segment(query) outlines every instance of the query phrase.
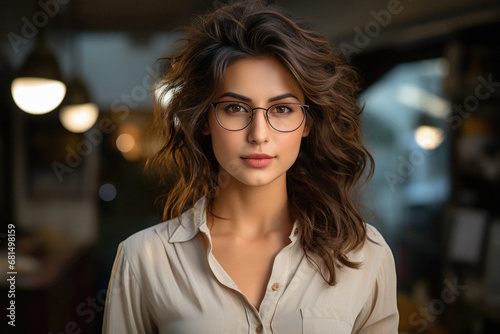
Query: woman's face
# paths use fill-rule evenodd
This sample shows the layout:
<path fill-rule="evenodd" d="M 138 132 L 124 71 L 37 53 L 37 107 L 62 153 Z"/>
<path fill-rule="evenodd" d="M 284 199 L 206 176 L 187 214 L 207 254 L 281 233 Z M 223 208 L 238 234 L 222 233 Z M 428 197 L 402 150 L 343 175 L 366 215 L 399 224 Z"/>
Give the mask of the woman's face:
<path fill-rule="evenodd" d="M 278 180 L 286 181 L 286 173 L 296 160 L 299 150 L 302 137 L 307 136 L 309 129 L 305 122 L 296 130 L 292 132 L 279 132 L 270 126 L 265 117 L 265 110 L 256 109 L 254 118 L 248 127 L 239 131 L 230 131 L 223 128 L 218 124 L 213 107 L 208 113 L 208 121 L 203 130 L 203 134 L 211 136 L 214 154 L 219 163 L 221 172 L 226 171 L 230 177 L 229 183 L 235 181 L 248 186 L 262 186 L 270 184 Z M 304 104 L 304 95 L 293 77 L 281 63 L 273 58 L 244 58 L 231 63 L 227 69 L 221 86 L 217 91 L 213 102 L 230 101 L 244 102 L 252 108 L 261 107 L 266 109 L 272 105 L 279 103 L 295 103 Z"/>

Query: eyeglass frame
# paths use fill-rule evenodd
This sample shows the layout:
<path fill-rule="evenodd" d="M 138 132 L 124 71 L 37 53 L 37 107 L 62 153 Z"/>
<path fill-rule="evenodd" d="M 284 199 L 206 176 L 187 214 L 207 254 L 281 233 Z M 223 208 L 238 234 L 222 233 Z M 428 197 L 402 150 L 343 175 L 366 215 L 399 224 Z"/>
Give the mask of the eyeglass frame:
<path fill-rule="evenodd" d="M 228 131 L 239 131 L 243 130 L 249 126 L 252 122 L 254 118 L 255 114 L 254 110 L 260 109 L 265 111 L 265 118 L 268 124 L 276 131 L 286 133 L 293 132 L 299 129 L 302 125 L 306 119 L 306 113 L 311 106 L 302 104 L 285 102 L 286 103 L 278 103 L 274 104 L 267 108 L 259 107 L 253 108 L 245 102 L 237 101 L 220 101 L 218 102 L 214 102 L 209 104 L 214 108 L 214 113 L 217 121 L 220 126 L 224 129 Z M 232 102 L 248 106 L 252 113 L 249 121 L 247 125 L 240 129 L 234 130 L 229 129 L 223 126 L 220 121 L 217 114 L 217 105 L 224 103 L 230 103 Z M 279 130 L 274 127 L 269 120 L 268 112 L 272 108 L 276 106 L 283 105 L 288 105 L 290 104 L 299 106 L 303 112 L 303 118 L 301 122 L 295 129 L 286 131 Z"/>

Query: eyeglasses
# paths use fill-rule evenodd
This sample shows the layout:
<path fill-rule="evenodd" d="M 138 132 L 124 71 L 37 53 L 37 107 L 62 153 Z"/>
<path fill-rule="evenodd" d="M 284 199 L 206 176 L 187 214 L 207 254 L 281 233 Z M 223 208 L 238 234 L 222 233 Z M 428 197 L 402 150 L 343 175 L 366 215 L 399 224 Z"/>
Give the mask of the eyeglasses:
<path fill-rule="evenodd" d="M 270 126 L 277 131 L 282 132 L 292 132 L 298 129 L 305 120 L 306 112 L 310 106 L 294 103 L 282 103 L 273 105 L 266 109 L 261 107 L 252 108 L 246 103 L 235 101 L 224 101 L 222 102 L 216 102 L 211 104 L 215 111 L 216 118 L 220 126 L 225 129 L 231 131 L 239 131 L 244 129 L 249 126 L 253 119 L 255 114 L 255 110 L 260 109 L 265 110 L 265 117 Z"/>

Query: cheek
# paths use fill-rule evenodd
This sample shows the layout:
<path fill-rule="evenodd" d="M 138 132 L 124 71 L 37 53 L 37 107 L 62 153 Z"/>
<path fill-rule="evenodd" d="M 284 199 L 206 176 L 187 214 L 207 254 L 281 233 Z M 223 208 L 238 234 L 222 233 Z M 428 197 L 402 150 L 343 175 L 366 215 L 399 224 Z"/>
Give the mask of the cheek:
<path fill-rule="evenodd" d="M 230 150 L 230 144 L 231 142 L 223 136 L 219 135 L 214 135 L 214 133 L 212 133 L 212 142 L 213 150 L 216 155 L 222 154 L 227 151 Z"/>
<path fill-rule="evenodd" d="M 239 155 L 241 152 L 239 144 L 238 144 L 241 140 L 240 138 L 236 138 L 236 133 L 229 132 L 229 133 L 212 135 L 212 144 L 215 157 L 221 168 L 231 175 L 234 176 L 238 175 L 242 172 L 241 167 L 242 169 L 240 158 L 239 160 Z"/>
<path fill-rule="evenodd" d="M 299 152 L 301 143 L 302 137 L 303 136 L 295 134 L 287 138 L 283 138 L 282 145 L 280 145 L 282 148 L 283 152 L 287 152 L 289 159 L 295 161 Z"/>
<path fill-rule="evenodd" d="M 234 137 L 238 134 L 220 129 L 212 128 L 211 134 L 212 144 L 213 150 L 219 164 L 224 165 L 225 161 L 230 158 L 228 157 L 237 150 L 238 139 Z"/>
<path fill-rule="evenodd" d="M 301 143 L 304 137 L 302 131 L 301 132 L 297 131 L 297 132 L 292 133 L 292 138 L 290 138 L 290 143 L 294 143 L 292 144 L 291 145 L 298 151 L 299 151 Z"/>

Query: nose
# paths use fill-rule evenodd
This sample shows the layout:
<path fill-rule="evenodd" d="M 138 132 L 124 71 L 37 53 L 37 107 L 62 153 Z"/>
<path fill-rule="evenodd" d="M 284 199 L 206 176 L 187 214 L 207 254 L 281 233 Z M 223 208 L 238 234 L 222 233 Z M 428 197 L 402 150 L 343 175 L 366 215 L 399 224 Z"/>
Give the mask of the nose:
<path fill-rule="evenodd" d="M 248 134 L 247 138 L 250 143 L 259 144 L 265 143 L 269 141 L 270 126 L 267 121 L 266 116 L 266 110 L 260 108 L 256 108 L 255 113 L 251 123 L 248 128 Z"/>

